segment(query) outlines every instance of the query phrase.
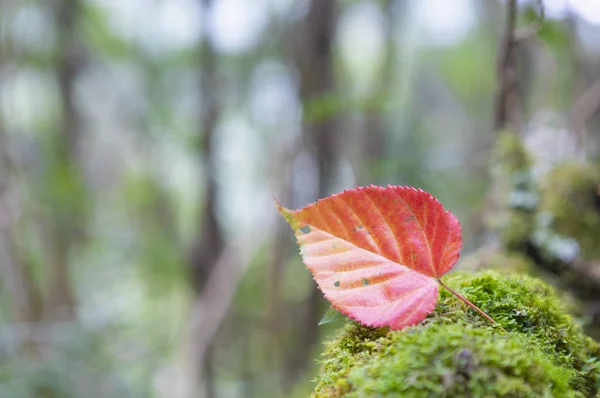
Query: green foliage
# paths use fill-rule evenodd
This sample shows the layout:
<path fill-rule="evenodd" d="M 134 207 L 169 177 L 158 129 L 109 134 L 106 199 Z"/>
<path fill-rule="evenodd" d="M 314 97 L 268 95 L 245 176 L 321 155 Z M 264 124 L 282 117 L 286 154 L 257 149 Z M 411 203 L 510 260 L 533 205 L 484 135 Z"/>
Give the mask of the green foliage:
<path fill-rule="evenodd" d="M 130 210 L 131 226 L 135 228 L 135 242 L 138 246 L 137 253 L 138 273 L 148 291 L 149 296 L 155 298 L 164 298 L 187 284 L 186 263 L 178 239 L 178 230 L 174 220 L 175 216 L 170 211 L 173 207 L 173 199 L 163 185 L 150 175 L 130 177 L 123 185 L 123 190 L 125 203 Z"/>
<path fill-rule="evenodd" d="M 329 92 L 317 97 L 313 98 L 304 104 L 304 120 L 309 123 L 320 123 L 338 115 L 347 105 L 341 97 L 335 93 Z"/>
<path fill-rule="evenodd" d="M 80 29 L 89 47 L 96 54 L 117 59 L 127 59 L 133 53 L 135 48 L 132 44 L 122 37 L 115 33 L 110 24 L 110 17 L 105 9 L 88 2 L 81 2 L 82 10 L 82 19 L 86 22 L 81 24 Z"/>
<path fill-rule="evenodd" d="M 580 326 L 567 314 L 553 290 L 543 282 L 527 276 L 502 274 L 489 271 L 475 275 L 455 274 L 447 279 L 448 284 L 459 289 L 466 297 L 505 327 L 510 333 L 502 333 L 474 312 L 469 310 L 448 292 L 442 290 L 440 300 L 435 311 L 419 325 L 397 332 L 364 327 L 354 323 L 349 324 L 339 336 L 326 347 L 322 374 L 319 378 L 314 397 L 326 397 L 413 396 L 417 397 L 442 396 L 510 396 L 514 397 L 537 396 L 592 396 L 600 392 L 599 345 L 582 333 Z"/>
<path fill-rule="evenodd" d="M 539 30 L 537 32 L 537 37 L 545 43 L 551 48 L 555 50 L 564 50 L 569 44 L 569 31 L 562 25 L 560 20 L 546 19 L 541 18 L 539 11 L 534 8 L 536 7 L 528 7 L 523 14 L 523 26 L 539 26 Z"/>
<path fill-rule="evenodd" d="M 495 87 L 495 70 L 491 67 L 481 67 L 486 64 L 492 65 L 496 56 L 494 48 L 485 40 L 481 38 L 487 36 L 487 32 L 475 31 L 458 45 L 454 47 L 438 49 L 431 54 L 437 65 L 444 66 L 439 68 L 439 72 L 451 90 L 471 103 L 473 111 L 480 111 L 489 112 L 488 102 L 480 101 L 482 97 L 493 91 Z M 490 35 L 490 40 L 494 40 Z"/>
<path fill-rule="evenodd" d="M 67 162 L 62 162 L 57 159 L 51 159 L 44 174 L 42 183 L 35 187 L 36 192 L 40 197 L 44 198 L 45 210 L 53 223 L 54 227 L 63 231 L 68 231 L 72 235 L 65 238 L 73 240 L 80 238 L 79 231 L 75 227 L 81 224 L 90 211 L 91 203 L 81 172 L 74 164 Z"/>

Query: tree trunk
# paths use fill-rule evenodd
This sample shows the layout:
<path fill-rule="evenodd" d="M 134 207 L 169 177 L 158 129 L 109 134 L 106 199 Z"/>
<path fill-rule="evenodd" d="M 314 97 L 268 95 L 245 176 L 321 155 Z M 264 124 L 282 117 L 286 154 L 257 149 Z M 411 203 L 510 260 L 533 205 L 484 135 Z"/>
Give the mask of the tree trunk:
<path fill-rule="evenodd" d="M 57 195 L 55 191 L 59 188 L 49 185 L 45 188 L 54 200 L 43 232 L 45 237 L 47 247 L 46 258 L 48 269 L 48 289 L 45 301 L 44 316 L 47 320 L 69 320 L 73 318 L 75 310 L 75 300 L 70 279 L 69 260 L 75 241 L 80 238 L 85 221 L 83 207 L 86 199 L 82 190 L 83 182 L 78 159 L 78 150 L 81 132 L 74 91 L 74 82 L 78 74 L 81 60 L 77 40 L 76 21 L 79 8 L 79 0 L 63 0 L 58 2 L 55 11 L 55 18 L 59 29 L 58 55 L 56 69 L 61 100 L 62 120 L 52 150 L 53 156 L 49 159 L 50 165 L 48 172 L 52 174 L 52 181 L 66 182 L 70 191 L 68 195 Z"/>
<path fill-rule="evenodd" d="M 4 149 L 7 145 L 8 138 L 4 133 L 0 124 L 0 274 L 4 289 L 9 295 L 11 302 L 11 317 L 13 322 L 19 324 L 31 324 L 39 320 L 40 312 L 40 292 L 31 275 L 29 265 L 18 252 L 13 235 L 15 226 L 20 210 L 11 196 L 18 194 L 11 185 L 12 169 L 8 155 Z"/>
<path fill-rule="evenodd" d="M 212 6 L 213 0 L 202 0 L 202 25 L 205 29 L 200 51 L 200 65 L 199 74 L 201 85 L 200 89 L 201 99 L 201 129 L 198 142 L 198 153 L 201 159 L 204 174 L 203 189 L 204 195 L 202 212 L 200 212 L 198 236 L 191 252 L 189 263 L 192 279 L 192 288 L 194 293 L 195 309 L 205 308 L 215 303 L 204 301 L 203 295 L 208 288 L 208 284 L 214 274 L 215 268 L 223 254 L 225 243 L 217 218 L 217 185 L 216 181 L 217 167 L 217 160 L 213 148 L 213 142 L 220 113 L 217 82 L 217 55 L 209 37 L 210 22 L 208 18 L 208 11 Z M 210 334 L 207 330 L 197 330 L 202 336 L 192 336 L 192 346 L 196 347 L 192 352 L 191 367 L 198 370 L 199 374 L 191 376 L 199 378 L 198 388 L 200 396 L 209 398 L 215 395 L 211 363 L 214 351 L 209 348 L 219 325 L 212 325 Z M 225 313 L 219 315 L 214 321 L 220 323 Z M 196 323 L 199 329 L 201 320 L 194 321 L 192 313 L 192 323 Z"/>
<path fill-rule="evenodd" d="M 295 61 L 300 77 L 300 97 L 305 105 L 332 93 L 335 88 L 332 49 L 335 35 L 336 13 L 336 2 L 332 0 L 311 1 L 311 6 L 300 30 L 291 34 L 297 35 Z M 323 120 L 305 122 L 303 134 L 318 165 L 318 197 L 326 197 L 334 181 L 337 164 L 337 133 L 338 120 L 334 117 L 329 116 Z M 313 359 L 313 350 L 318 340 L 318 323 L 322 314 L 321 308 L 324 300 L 320 291 L 314 285 L 305 306 L 303 317 L 299 318 L 297 329 L 302 331 L 301 340 L 297 345 L 293 354 L 288 357 L 288 388 L 308 368 Z"/>
<path fill-rule="evenodd" d="M 516 54 L 517 42 L 515 38 L 515 32 L 517 8 L 517 0 L 508 0 L 507 4 L 505 26 L 503 37 L 498 53 L 497 64 L 498 85 L 496 94 L 494 127 L 496 131 L 503 130 L 508 130 L 514 133 L 520 133 L 522 126 L 522 112 L 521 101 L 519 97 L 516 58 Z"/>

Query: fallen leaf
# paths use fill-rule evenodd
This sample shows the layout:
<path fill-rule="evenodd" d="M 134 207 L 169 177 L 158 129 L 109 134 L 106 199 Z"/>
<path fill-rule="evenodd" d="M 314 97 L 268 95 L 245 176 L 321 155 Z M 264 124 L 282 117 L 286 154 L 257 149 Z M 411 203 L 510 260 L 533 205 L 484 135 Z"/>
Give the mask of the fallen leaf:
<path fill-rule="evenodd" d="M 388 326 L 394 330 L 418 323 L 435 308 L 441 276 L 448 272 L 457 261 L 462 244 L 460 224 L 456 217 L 444 208 L 437 199 L 425 191 L 409 187 L 392 186 L 384 187 L 369 186 L 348 190 L 321 200 L 295 211 L 287 209 L 277 203 L 278 209 L 294 230 L 304 263 L 313 274 L 319 287 L 335 309 L 365 325 L 372 326 Z"/>

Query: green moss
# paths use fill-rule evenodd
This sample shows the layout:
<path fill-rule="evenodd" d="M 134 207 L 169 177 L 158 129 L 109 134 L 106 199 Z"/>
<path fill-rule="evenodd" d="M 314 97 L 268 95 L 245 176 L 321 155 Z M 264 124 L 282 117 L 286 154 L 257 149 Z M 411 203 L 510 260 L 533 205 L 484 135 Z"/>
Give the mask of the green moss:
<path fill-rule="evenodd" d="M 552 288 L 538 280 L 527 276 L 502 274 L 489 271 L 473 275 L 453 274 L 446 282 L 457 289 L 506 328 L 510 333 L 504 333 L 491 325 L 443 289 L 436 309 L 419 325 L 396 332 L 365 327 L 352 323 L 334 340 L 326 346 L 323 363 L 323 371 L 313 395 L 317 397 L 370 397 L 393 396 L 428 397 L 432 396 L 513 397 L 551 396 L 564 397 L 593 397 L 600 392 L 599 356 L 600 350 L 597 344 L 583 334 L 578 324 L 566 313 Z"/>
<path fill-rule="evenodd" d="M 532 161 L 519 135 L 509 132 L 501 132 L 498 137 L 492 154 L 493 164 L 500 165 L 503 172 L 510 174 L 521 172 L 530 168 Z"/>
<path fill-rule="evenodd" d="M 600 258 L 600 245 L 598 245 L 598 236 L 600 236 L 600 211 L 596 204 L 600 182 L 600 169 L 591 164 L 565 163 L 558 166 L 548 174 L 543 183 L 543 189 L 542 201 L 540 210 L 549 213 L 552 217 L 552 228 L 559 234 L 576 239 L 580 245 L 582 257 L 587 259 Z"/>

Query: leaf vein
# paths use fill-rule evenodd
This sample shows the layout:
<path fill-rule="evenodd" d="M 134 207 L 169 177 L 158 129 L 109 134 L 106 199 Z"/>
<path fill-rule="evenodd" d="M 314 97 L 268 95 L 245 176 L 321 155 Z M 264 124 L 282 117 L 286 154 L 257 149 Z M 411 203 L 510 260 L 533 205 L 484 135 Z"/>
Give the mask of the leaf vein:
<path fill-rule="evenodd" d="M 391 234 L 394 239 L 395 244 L 397 252 L 397 259 L 393 259 L 394 262 L 397 262 L 402 259 L 402 258 L 399 241 L 394 231 L 388 221 L 384 216 L 383 214 L 377 205 L 367 192 L 365 192 L 365 196 L 367 197 L 379 214 L 384 223 L 387 227 Z"/>
<path fill-rule="evenodd" d="M 401 301 L 412 295 L 413 295 L 427 287 L 429 286 L 427 285 L 423 285 L 418 288 L 407 293 L 391 302 L 383 304 L 379 304 L 367 306 L 363 305 L 344 305 L 345 307 L 354 308 L 372 308 L 381 307 L 392 304 L 397 304 Z M 417 271 L 412 271 L 415 272 Z M 394 308 L 396 307 L 395 305 Z"/>
<path fill-rule="evenodd" d="M 437 273 L 433 265 L 432 260 L 432 252 L 430 244 L 428 238 L 427 240 L 427 235 L 420 221 L 417 217 L 412 208 L 406 201 L 405 199 L 394 191 L 394 195 L 398 197 L 403 202 L 414 218 L 422 233 L 427 246 L 428 251 L 429 255 L 429 265 L 432 271 L 432 277 L 437 278 Z M 427 206 L 424 207 L 427 208 Z"/>
<path fill-rule="evenodd" d="M 358 214 L 352 207 L 344 198 L 340 197 L 339 199 L 344 202 L 344 203 L 347 207 L 354 215 L 364 227 L 367 232 L 368 232 L 367 237 L 368 240 L 372 248 L 372 250 L 371 251 L 379 255 L 381 255 L 381 251 L 379 247 L 372 236 L 367 226 L 362 219 Z M 355 244 L 353 243 L 349 241 L 350 243 Z M 366 250 L 368 249 L 364 249 L 362 250 Z M 381 256 L 384 257 L 385 259 L 385 256 Z"/>

